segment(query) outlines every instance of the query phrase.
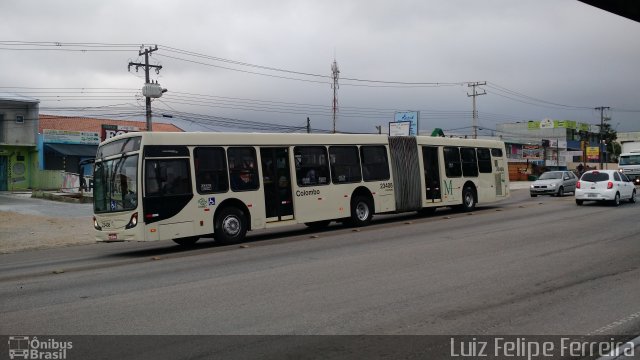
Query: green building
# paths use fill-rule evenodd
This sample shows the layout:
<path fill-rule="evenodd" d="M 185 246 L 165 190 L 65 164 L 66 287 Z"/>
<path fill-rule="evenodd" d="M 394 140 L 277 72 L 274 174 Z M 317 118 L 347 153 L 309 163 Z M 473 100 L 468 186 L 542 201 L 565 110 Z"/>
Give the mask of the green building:
<path fill-rule="evenodd" d="M 0 93 L 0 191 L 17 191 L 31 188 L 33 180 L 33 171 L 38 160 L 37 147 L 37 140 L 39 108 L 39 100 L 15 94 Z"/>

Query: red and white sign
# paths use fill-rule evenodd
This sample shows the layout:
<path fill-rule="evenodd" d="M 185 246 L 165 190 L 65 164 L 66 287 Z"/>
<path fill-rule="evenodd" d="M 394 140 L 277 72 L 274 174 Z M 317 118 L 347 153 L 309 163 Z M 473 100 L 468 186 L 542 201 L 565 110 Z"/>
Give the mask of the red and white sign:
<path fill-rule="evenodd" d="M 141 130 L 137 127 L 132 126 L 112 125 L 104 125 L 103 123 L 101 134 L 101 142 L 114 137 L 120 135 L 131 132 L 136 132 Z"/>

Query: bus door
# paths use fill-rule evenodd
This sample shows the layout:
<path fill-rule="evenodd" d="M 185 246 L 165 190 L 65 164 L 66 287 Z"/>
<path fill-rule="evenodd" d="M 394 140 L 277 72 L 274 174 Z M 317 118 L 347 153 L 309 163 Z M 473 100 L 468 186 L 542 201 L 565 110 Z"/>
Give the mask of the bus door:
<path fill-rule="evenodd" d="M 289 149 L 286 147 L 269 147 L 260 149 L 262 166 L 266 216 L 266 222 L 272 222 L 293 219 L 293 208 L 291 178 L 289 159 Z"/>
<path fill-rule="evenodd" d="M 496 192 L 496 196 L 506 196 L 508 189 L 508 179 L 505 172 L 505 166 L 506 166 L 502 149 L 498 148 L 492 148 L 491 151 L 495 180 Z"/>
<path fill-rule="evenodd" d="M 441 202 L 442 198 L 440 186 L 440 179 L 438 155 L 438 147 L 432 146 L 423 146 L 422 149 L 425 185 L 426 191 L 426 198 L 428 202 Z"/>

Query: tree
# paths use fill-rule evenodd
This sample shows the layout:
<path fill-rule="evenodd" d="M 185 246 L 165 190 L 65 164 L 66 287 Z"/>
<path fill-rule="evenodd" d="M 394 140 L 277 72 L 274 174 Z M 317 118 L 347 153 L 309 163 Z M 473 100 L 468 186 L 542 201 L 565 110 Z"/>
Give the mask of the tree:
<path fill-rule="evenodd" d="M 601 130 L 602 138 L 606 144 L 606 151 L 608 155 L 608 161 L 617 161 L 617 157 L 619 156 L 620 152 L 620 145 L 615 141 L 617 138 L 617 132 L 613 129 L 609 123 L 606 122 L 611 119 L 606 117 Z"/>

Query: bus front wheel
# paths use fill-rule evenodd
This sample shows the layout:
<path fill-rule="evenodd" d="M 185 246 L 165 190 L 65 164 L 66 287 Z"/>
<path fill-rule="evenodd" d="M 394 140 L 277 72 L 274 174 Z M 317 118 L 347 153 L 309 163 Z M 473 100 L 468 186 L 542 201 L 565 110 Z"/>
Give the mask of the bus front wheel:
<path fill-rule="evenodd" d="M 244 238 L 248 229 L 246 217 L 242 211 L 234 207 L 229 207 L 222 209 L 215 219 L 214 238 L 221 243 L 234 243 L 241 242 Z"/>
<path fill-rule="evenodd" d="M 356 196 L 352 199 L 351 206 L 351 225 L 358 227 L 367 225 L 371 222 L 373 215 L 373 207 L 371 202 L 369 198 L 362 196 Z"/>

